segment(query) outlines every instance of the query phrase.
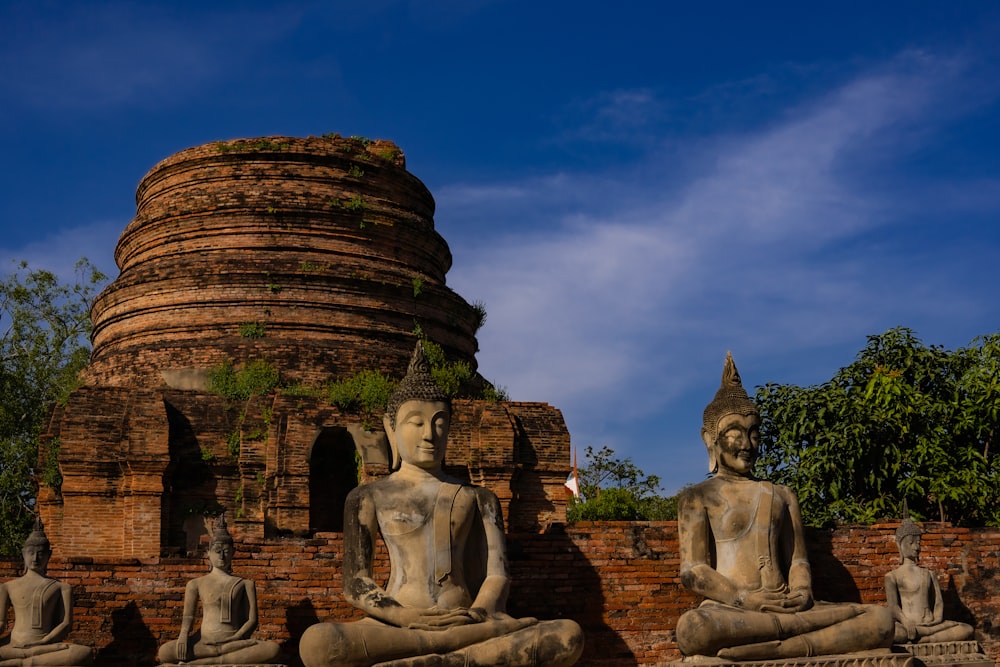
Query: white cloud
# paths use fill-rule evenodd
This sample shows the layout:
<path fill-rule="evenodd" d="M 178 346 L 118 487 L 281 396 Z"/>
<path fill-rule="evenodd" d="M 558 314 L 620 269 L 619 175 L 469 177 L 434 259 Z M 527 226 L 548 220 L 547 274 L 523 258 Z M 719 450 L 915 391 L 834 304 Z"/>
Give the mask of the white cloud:
<path fill-rule="evenodd" d="M 586 117 L 586 121 L 573 126 L 567 125 L 567 118 L 561 119 L 560 125 L 564 128 L 557 139 L 561 142 L 575 141 L 580 142 L 640 142 L 651 138 L 655 127 L 661 124 L 669 117 L 669 107 L 649 88 L 633 88 L 602 92 L 592 98 L 571 104 L 565 113 L 567 117 Z"/>
<path fill-rule="evenodd" d="M 921 54 L 905 54 L 888 66 L 861 75 L 823 96 L 789 111 L 765 129 L 699 146 L 698 175 L 681 186 L 641 178 L 642 169 L 599 177 L 571 175 L 488 185 L 458 185 L 438 191 L 438 219 L 471 217 L 494 220 L 493 228 L 504 229 L 503 218 L 517 220 L 517 231 L 457 247 L 450 283 L 462 296 L 485 301 L 491 317 L 480 337 L 480 370 L 508 388 L 515 399 L 548 401 L 562 408 L 578 441 L 665 409 L 709 368 L 713 382 L 726 348 L 737 348 L 751 358 L 806 357 L 811 350 L 846 344 L 851 353 L 864 344 L 864 336 L 894 325 L 935 319 L 940 302 L 956 291 L 964 295 L 947 304 L 953 317 L 967 316 L 991 296 L 962 289 L 954 270 L 962 258 L 940 254 L 936 263 L 909 264 L 912 248 L 903 243 L 906 221 L 895 217 L 896 201 L 855 176 L 908 151 L 950 112 L 941 110 L 958 87 L 959 64 Z M 967 182 L 978 208 L 1000 210 L 1000 196 Z M 644 166 L 652 174 L 667 172 L 652 154 Z M 901 236 L 887 233 L 898 224 Z"/>
<path fill-rule="evenodd" d="M 15 269 L 17 264 L 23 261 L 32 269 L 44 269 L 52 272 L 65 281 L 75 280 L 74 267 L 78 260 L 85 257 L 96 267 L 111 278 L 117 276 L 118 272 L 113 255 L 117 239 L 129 221 L 101 221 L 61 230 L 47 237 L 19 247 L 0 247 L 0 274 L 5 274 Z"/>

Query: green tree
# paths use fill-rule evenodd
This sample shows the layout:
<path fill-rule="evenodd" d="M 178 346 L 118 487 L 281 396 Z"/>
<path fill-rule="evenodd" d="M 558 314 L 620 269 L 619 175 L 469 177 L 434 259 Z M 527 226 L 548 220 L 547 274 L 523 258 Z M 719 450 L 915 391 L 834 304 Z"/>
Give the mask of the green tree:
<path fill-rule="evenodd" d="M 659 495 L 660 481 L 657 475 L 647 475 L 628 458 L 621 459 L 615 456 L 614 450 L 606 446 L 596 451 L 589 445 L 585 451 L 585 466 L 577 470 L 581 499 L 571 499 L 567 511 L 567 517 L 570 522 L 585 520 L 676 520 L 676 497 L 663 497 Z"/>
<path fill-rule="evenodd" d="M 968 347 L 949 352 L 939 346 L 926 346 L 907 328 L 896 328 L 872 337 L 853 363 L 839 370 L 829 382 L 812 387 L 772 384 L 757 388 L 756 401 L 761 413 L 761 454 L 756 471 L 763 477 L 789 486 L 797 493 L 806 524 L 819 526 L 837 522 L 871 523 L 880 518 L 900 516 L 904 498 L 916 518 L 948 520 L 958 525 L 1000 525 L 1000 464 L 994 444 L 1000 406 L 1000 333 L 975 339 Z"/>
<path fill-rule="evenodd" d="M 76 264 L 76 280 L 71 284 L 62 283 L 55 274 L 45 270 L 31 270 L 25 262 L 20 263 L 15 271 L 0 278 L 0 450 L 0 554 L 18 554 L 30 527 L 38 477 L 46 471 L 38 469 L 38 438 L 54 401 L 64 400 L 77 385 L 77 375 L 89 359 L 90 303 L 107 278 L 84 258 Z"/>

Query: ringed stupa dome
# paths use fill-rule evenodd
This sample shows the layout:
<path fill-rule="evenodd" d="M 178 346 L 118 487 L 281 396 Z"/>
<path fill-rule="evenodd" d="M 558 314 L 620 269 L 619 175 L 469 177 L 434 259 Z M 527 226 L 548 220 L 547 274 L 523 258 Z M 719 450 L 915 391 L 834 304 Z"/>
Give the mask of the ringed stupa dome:
<path fill-rule="evenodd" d="M 84 376 L 86 384 L 118 386 L 156 386 L 165 383 L 183 388 L 221 363 L 265 359 L 279 369 L 284 380 L 317 383 L 366 369 L 378 369 L 397 377 L 404 373 L 417 331 L 440 345 L 451 360 L 467 362 L 475 370 L 476 330 L 480 322 L 476 309 L 445 285 L 452 258 L 446 241 L 434 230 L 434 200 L 422 182 L 406 170 L 404 155 L 393 142 L 334 136 L 303 138 L 273 137 L 215 142 L 181 151 L 154 165 L 137 186 L 137 213 L 120 237 L 114 255 L 121 274 L 99 295 L 93 306 L 92 358 Z"/>

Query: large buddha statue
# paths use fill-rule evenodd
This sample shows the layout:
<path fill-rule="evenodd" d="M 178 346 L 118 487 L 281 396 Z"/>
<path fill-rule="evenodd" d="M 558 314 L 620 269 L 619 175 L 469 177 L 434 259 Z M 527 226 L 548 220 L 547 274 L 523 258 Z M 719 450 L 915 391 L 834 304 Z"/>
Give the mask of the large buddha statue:
<path fill-rule="evenodd" d="M 789 488 L 753 478 L 752 470 L 758 454 L 760 421 L 757 409 L 745 391 L 731 355 L 727 354 L 721 387 L 704 412 L 702 437 L 709 454 L 709 467 L 714 476 L 681 492 L 678 511 L 682 583 L 706 599 L 699 607 L 682 615 L 676 629 L 677 644 L 684 655 L 716 656 L 728 660 L 760 660 L 847 653 L 891 645 L 893 621 L 886 608 L 856 604 L 834 604 L 814 601 L 798 501 Z"/>
<path fill-rule="evenodd" d="M 449 665 L 560 666 L 574 664 L 582 652 L 582 632 L 576 623 L 568 620 L 548 621 L 511 617 L 504 611 L 509 585 L 503 518 L 498 500 L 491 491 L 449 477 L 443 471 L 451 414 L 450 402 L 434 382 L 419 342 L 405 378 L 391 397 L 384 424 L 392 450 L 395 471 L 387 477 L 354 489 L 347 498 L 345 509 L 343 584 L 345 598 L 368 616 L 356 622 L 316 624 L 307 629 L 300 641 L 300 656 L 305 667 Z M 379 533 L 388 549 L 391 573 L 385 586 L 374 580 L 373 557 Z"/>
<path fill-rule="evenodd" d="M 251 635 L 258 623 L 255 582 L 232 575 L 234 543 L 222 514 L 215 523 L 207 557 L 211 567 L 209 574 L 188 581 L 185 592 L 182 622 L 178 639 L 162 645 L 157 656 L 162 663 L 211 664 L 260 664 L 275 663 L 280 653 L 280 647 L 277 643 L 253 639 Z M 199 600 L 202 605 L 202 621 L 199 629 L 192 633 Z"/>
<path fill-rule="evenodd" d="M 972 638 L 974 631 L 972 626 L 957 621 L 943 620 L 944 604 L 938 579 L 930 570 L 918 566 L 922 529 L 908 517 L 908 511 L 904 508 L 904 518 L 896 532 L 895 539 L 900 553 L 901 565 L 885 576 L 885 587 L 888 605 L 895 621 L 894 642 L 899 644 L 914 643 L 963 641 Z"/>
<path fill-rule="evenodd" d="M 28 667 L 34 665 L 55 665 L 64 666 L 89 665 L 94 657 L 91 648 L 62 641 L 71 630 L 73 605 L 71 587 L 47 576 L 47 567 L 52 551 L 40 519 L 36 518 L 35 525 L 22 550 L 25 572 L 23 576 L 0 585 L 0 632 L 6 626 L 8 609 L 14 607 L 14 626 L 9 636 L 0 639 L 0 664 L 4 667 Z"/>

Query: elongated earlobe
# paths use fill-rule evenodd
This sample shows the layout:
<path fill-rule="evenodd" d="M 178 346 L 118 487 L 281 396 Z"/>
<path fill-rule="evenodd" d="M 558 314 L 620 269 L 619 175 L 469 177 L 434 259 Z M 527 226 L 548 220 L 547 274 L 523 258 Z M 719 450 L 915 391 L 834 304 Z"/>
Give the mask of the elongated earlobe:
<path fill-rule="evenodd" d="M 399 469 L 401 463 L 401 459 L 397 448 L 393 420 L 395 419 L 387 414 L 383 416 L 383 423 L 386 435 L 390 446 L 391 462 L 391 470 L 395 471 Z"/>
<path fill-rule="evenodd" d="M 701 434 L 708 453 L 708 466 L 710 474 L 714 474 L 718 472 L 719 463 L 718 458 L 718 448 L 711 435 L 708 430 L 703 428 Z"/>

